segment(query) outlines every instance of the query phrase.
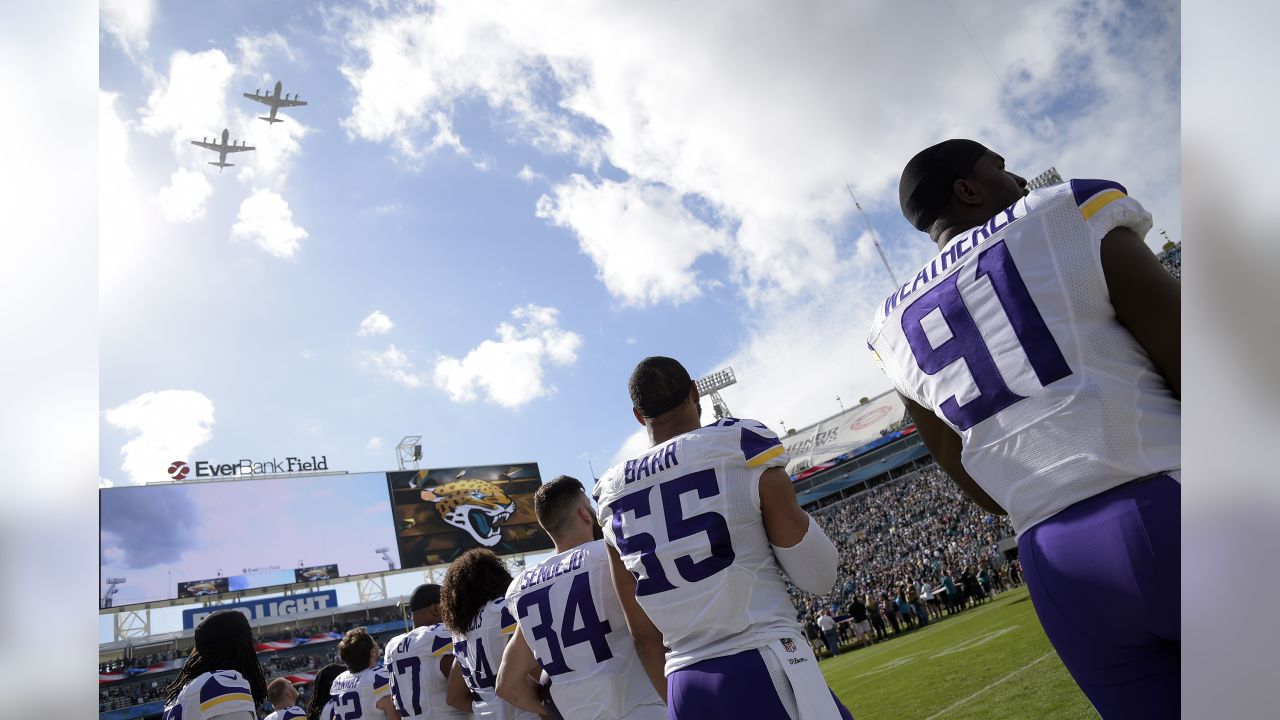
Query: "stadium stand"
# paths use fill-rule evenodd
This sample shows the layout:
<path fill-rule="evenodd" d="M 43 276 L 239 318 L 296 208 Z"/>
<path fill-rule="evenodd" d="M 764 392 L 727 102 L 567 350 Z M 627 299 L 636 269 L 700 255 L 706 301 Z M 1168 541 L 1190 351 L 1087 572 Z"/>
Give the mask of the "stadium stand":
<path fill-rule="evenodd" d="M 339 608 L 321 618 L 311 617 L 287 623 L 263 626 L 255 635 L 259 645 L 258 656 L 267 678 L 286 676 L 299 688 L 303 706 L 308 696 L 307 688 L 317 669 L 330 662 L 338 662 L 337 643 L 345 631 L 358 626 L 365 626 L 380 644 L 407 628 L 398 606 L 385 606 L 357 609 Z M 189 655 L 193 642 L 190 630 L 163 640 L 150 640 L 171 646 L 160 649 L 144 646 L 146 652 L 110 658 L 100 662 L 100 720 L 134 720 L 160 717 L 167 688 L 177 674 L 183 660 Z M 266 647 L 268 643 L 288 647 L 281 649 Z M 131 654 L 134 648 L 127 647 L 123 651 Z M 123 675 L 119 680 L 108 679 Z"/>
<path fill-rule="evenodd" d="M 1180 279 L 1181 273 L 1181 243 L 1170 243 L 1159 253 L 1158 258 L 1163 266 L 1176 278 Z"/>

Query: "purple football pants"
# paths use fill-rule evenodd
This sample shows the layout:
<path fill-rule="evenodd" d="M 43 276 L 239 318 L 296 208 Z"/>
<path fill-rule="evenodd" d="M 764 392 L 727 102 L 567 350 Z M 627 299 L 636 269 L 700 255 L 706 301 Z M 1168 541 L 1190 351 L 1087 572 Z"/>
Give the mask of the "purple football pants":
<path fill-rule="evenodd" d="M 1073 505 L 1026 531 L 1019 540 L 1019 556 L 1033 603 L 1045 631 L 1069 672 L 1103 718 L 1178 718 L 1180 704 L 1180 484 L 1165 474 L 1125 484 Z"/>
<path fill-rule="evenodd" d="M 789 720 L 789 715 L 779 696 L 772 677 L 758 650 L 749 650 L 737 654 L 704 660 L 671 673 L 667 678 L 668 720 Z M 851 714 L 832 692 L 841 720 L 852 720 Z"/>

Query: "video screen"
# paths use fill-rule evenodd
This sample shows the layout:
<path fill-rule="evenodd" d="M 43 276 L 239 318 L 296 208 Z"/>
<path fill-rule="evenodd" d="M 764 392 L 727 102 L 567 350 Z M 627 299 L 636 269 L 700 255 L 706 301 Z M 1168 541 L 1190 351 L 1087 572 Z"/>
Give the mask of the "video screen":
<path fill-rule="evenodd" d="M 295 577 L 293 582 L 300 583 L 313 582 L 341 577 L 337 564 L 330 564 L 296 569 L 294 572 Z"/>
<path fill-rule="evenodd" d="M 400 567 L 385 472 L 103 488 L 100 492 L 100 566 L 102 578 L 126 578 L 113 600 L 114 607 L 181 597 L 198 597 L 236 590 L 294 584 L 302 571 L 324 568 L 343 571 L 348 576 L 389 570 L 380 550 L 386 550 L 393 566 Z"/>
<path fill-rule="evenodd" d="M 486 547 L 501 555 L 543 551 L 553 547 L 552 541 L 537 523 L 532 497 L 542 483 L 536 462 L 521 464 L 445 468 L 387 473 L 400 560 L 406 568 L 445 564 L 472 547 Z"/>
<path fill-rule="evenodd" d="M 179 582 L 177 586 L 177 597 L 184 598 L 195 598 L 215 595 L 230 591 L 229 578 L 220 577 L 202 580 Z"/>

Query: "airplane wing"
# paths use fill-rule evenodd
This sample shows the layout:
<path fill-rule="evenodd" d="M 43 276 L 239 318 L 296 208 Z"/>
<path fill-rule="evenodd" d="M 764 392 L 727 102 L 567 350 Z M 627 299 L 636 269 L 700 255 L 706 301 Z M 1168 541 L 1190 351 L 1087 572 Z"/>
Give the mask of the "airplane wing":
<path fill-rule="evenodd" d="M 191 144 L 207 149 L 217 152 L 219 151 L 221 146 L 215 143 L 204 142 L 200 141 L 191 141 Z"/>
<path fill-rule="evenodd" d="M 243 97 L 256 101 L 268 106 L 277 108 L 303 106 L 308 104 L 304 101 L 286 99 L 274 96 L 264 95 L 258 95 L 247 93 L 243 93 Z"/>
<path fill-rule="evenodd" d="M 221 152 L 232 153 L 255 150 L 255 147 L 251 146 L 240 145 L 236 146 L 218 146 L 218 151 Z"/>

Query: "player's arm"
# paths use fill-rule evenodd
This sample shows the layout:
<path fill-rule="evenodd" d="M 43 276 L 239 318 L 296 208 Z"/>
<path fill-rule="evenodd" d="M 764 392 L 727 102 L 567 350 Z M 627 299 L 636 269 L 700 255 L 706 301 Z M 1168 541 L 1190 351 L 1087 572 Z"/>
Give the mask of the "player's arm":
<path fill-rule="evenodd" d="M 622 607 L 628 628 L 643 666 L 654 688 L 663 701 L 667 700 L 664 666 L 666 650 L 661 633 L 636 600 L 636 577 L 626 568 L 614 547 L 606 541 L 605 545 L 610 561 L 610 573 L 613 586 Z"/>
<path fill-rule="evenodd" d="M 452 665 L 454 664 L 454 656 L 451 654 L 446 654 L 441 657 L 439 663 L 439 669 L 441 676 L 447 680 L 450 677 Z"/>
<path fill-rule="evenodd" d="M 383 711 L 387 720 L 401 720 L 401 715 L 395 707 L 393 698 L 390 694 L 376 701 L 376 707 Z"/>
<path fill-rule="evenodd" d="M 836 580 L 839 559 L 837 550 L 820 526 L 799 506 L 790 477 L 781 466 L 771 466 L 762 473 L 759 482 L 760 509 L 767 536 L 773 548 L 774 554 L 782 568 L 797 587 L 812 594 L 824 594 L 830 591 Z"/>
<path fill-rule="evenodd" d="M 898 393 L 916 425 L 917 431 L 930 453 L 936 461 L 948 474 L 964 493 L 980 506 L 993 514 L 1006 515 L 1006 511 L 983 490 L 966 471 L 961 461 L 962 439 L 954 430 L 933 413 L 909 398 Z"/>
<path fill-rule="evenodd" d="M 1101 262 L 1111 301 L 1118 320 L 1144 349 L 1176 398 L 1180 400 L 1180 282 L 1165 269 L 1140 236 L 1128 227 L 1115 227 L 1104 236 L 1101 245 Z"/>
<path fill-rule="evenodd" d="M 496 691 L 499 697 L 516 707 L 538 714 L 544 712 L 538 696 L 537 683 L 531 678 L 531 673 L 536 673 L 540 667 L 522 632 L 517 631 L 505 647 L 497 676 Z"/>
<path fill-rule="evenodd" d="M 457 710 L 470 714 L 472 710 L 471 694 L 462 675 L 460 665 L 456 661 L 451 667 L 446 692 L 446 703 Z"/>

